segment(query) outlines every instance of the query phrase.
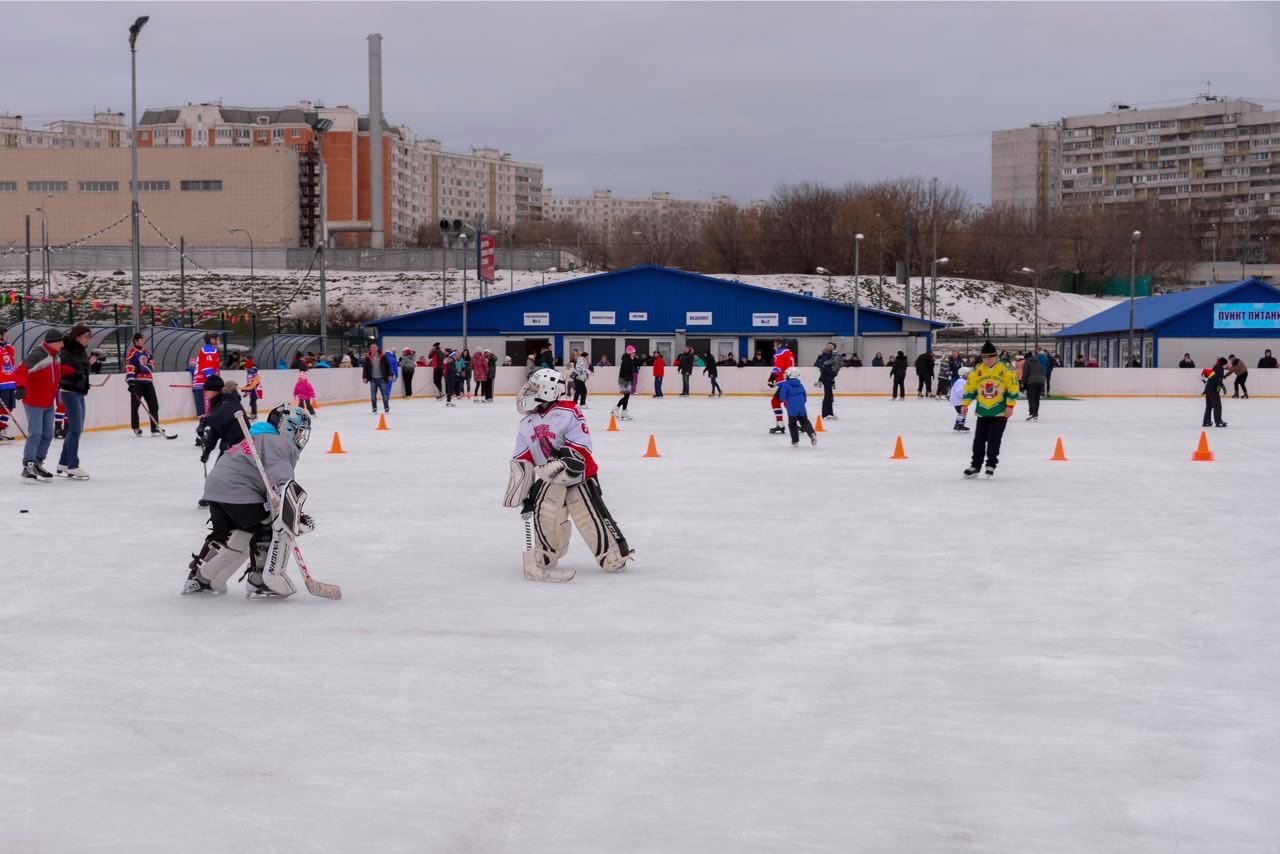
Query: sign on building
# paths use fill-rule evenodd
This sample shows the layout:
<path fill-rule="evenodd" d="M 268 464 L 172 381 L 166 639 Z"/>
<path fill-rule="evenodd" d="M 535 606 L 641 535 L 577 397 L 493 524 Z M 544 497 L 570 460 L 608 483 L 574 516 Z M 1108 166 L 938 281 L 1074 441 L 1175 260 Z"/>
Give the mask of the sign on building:
<path fill-rule="evenodd" d="M 612 311 L 589 311 L 589 325 L 614 325 L 616 322 L 616 313 Z"/>
<path fill-rule="evenodd" d="M 1214 303 L 1214 329 L 1280 329 L 1280 303 Z"/>
<path fill-rule="evenodd" d="M 788 316 L 788 324 L 791 326 L 807 326 L 807 316 Z"/>
<path fill-rule="evenodd" d="M 686 312 L 686 326 L 708 326 L 713 324 L 713 312 Z"/>
<path fill-rule="evenodd" d="M 523 314 L 523 321 L 525 326 L 537 326 L 546 327 L 550 325 L 549 312 L 527 312 Z"/>
<path fill-rule="evenodd" d="M 648 322 L 648 312 L 630 312 L 628 315 L 628 320 L 634 322 Z"/>
<path fill-rule="evenodd" d="M 496 276 L 496 242 L 493 236 L 486 233 L 481 233 L 477 242 L 477 263 L 478 277 L 485 282 L 494 283 Z"/>
<path fill-rule="evenodd" d="M 779 315 L 776 313 L 753 313 L 752 318 L 752 323 L 753 327 L 777 327 L 779 324 Z"/>

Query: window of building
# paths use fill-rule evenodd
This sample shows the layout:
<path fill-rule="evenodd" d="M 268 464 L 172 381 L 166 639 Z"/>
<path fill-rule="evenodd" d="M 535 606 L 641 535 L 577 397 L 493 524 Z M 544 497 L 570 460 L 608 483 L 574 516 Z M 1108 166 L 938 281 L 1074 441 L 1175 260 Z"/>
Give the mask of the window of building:
<path fill-rule="evenodd" d="M 17 181 L 0 181 L 0 192 L 17 192 Z"/>
<path fill-rule="evenodd" d="M 278 143 L 283 142 L 284 136 L 284 132 L 282 128 L 275 128 L 272 132 L 272 136 L 273 142 Z"/>
<path fill-rule="evenodd" d="M 78 186 L 80 192 L 115 192 L 119 191 L 119 181 L 79 181 Z"/>
<path fill-rule="evenodd" d="M 166 192 L 170 190 L 170 182 L 166 180 L 159 181 L 155 180 L 149 181 L 138 181 L 138 186 L 139 192 Z M 132 188 L 132 181 L 129 186 Z"/>
<path fill-rule="evenodd" d="M 64 192 L 68 191 L 68 181 L 27 181 L 27 192 L 38 193 Z"/>
<path fill-rule="evenodd" d="M 181 191 L 222 191 L 224 183 L 220 180 L 184 180 L 180 182 Z"/>

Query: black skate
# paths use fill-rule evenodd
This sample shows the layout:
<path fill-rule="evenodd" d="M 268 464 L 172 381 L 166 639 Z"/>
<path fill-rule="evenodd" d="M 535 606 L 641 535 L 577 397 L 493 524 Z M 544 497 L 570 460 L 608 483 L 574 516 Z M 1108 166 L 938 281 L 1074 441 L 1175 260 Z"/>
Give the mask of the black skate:
<path fill-rule="evenodd" d="M 971 479 L 976 478 L 979 473 L 979 469 L 975 467 L 969 467 L 964 470 L 963 475 L 966 479 Z"/>
<path fill-rule="evenodd" d="M 987 466 L 985 470 L 985 475 L 988 479 L 994 477 L 995 473 L 995 468 L 992 466 Z"/>
<path fill-rule="evenodd" d="M 771 434 L 785 434 L 785 428 L 781 426 L 776 426 L 767 431 Z"/>
<path fill-rule="evenodd" d="M 818 443 L 816 433 L 810 433 L 809 438 L 812 446 L 816 446 Z"/>

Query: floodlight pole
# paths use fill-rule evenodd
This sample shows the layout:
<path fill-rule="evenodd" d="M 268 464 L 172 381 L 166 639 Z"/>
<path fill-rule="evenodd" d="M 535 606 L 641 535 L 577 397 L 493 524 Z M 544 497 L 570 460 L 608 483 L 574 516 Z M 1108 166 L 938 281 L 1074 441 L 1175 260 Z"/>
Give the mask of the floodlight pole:
<path fill-rule="evenodd" d="M 135 334 L 141 331 L 140 245 L 138 187 L 137 89 L 136 80 L 136 40 L 150 16 L 140 16 L 129 29 L 129 42 L 131 58 L 131 235 L 132 250 L 133 326 Z"/>
<path fill-rule="evenodd" d="M 1128 348 L 1129 352 L 1128 356 L 1130 364 L 1135 357 L 1134 352 L 1134 325 L 1136 290 L 1136 250 L 1143 234 L 1136 229 L 1131 236 L 1131 272 L 1129 310 Z"/>

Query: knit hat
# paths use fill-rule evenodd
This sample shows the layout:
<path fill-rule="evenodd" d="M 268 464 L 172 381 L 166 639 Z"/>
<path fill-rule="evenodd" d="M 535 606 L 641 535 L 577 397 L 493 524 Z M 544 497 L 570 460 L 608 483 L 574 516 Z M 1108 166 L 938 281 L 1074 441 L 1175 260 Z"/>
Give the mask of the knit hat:
<path fill-rule="evenodd" d="M 55 329 L 51 329 L 45 333 L 43 339 L 44 343 L 61 343 L 64 339 L 64 333 Z"/>
<path fill-rule="evenodd" d="M 219 392 L 223 390 L 225 384 L 223 379 L 219 375 L 214 375 L 207 378 L 204 383 L 204 389 L 207 391 L 214 391 Z"/>
<path fill-rule="evenodd" d="M 980 351 L 981 355 L 985 356 L 990 355 L 996 355 L 997 353 L 996 349 L 992 343 L 988 340 L 984 342 L 984 343 Z"/>

